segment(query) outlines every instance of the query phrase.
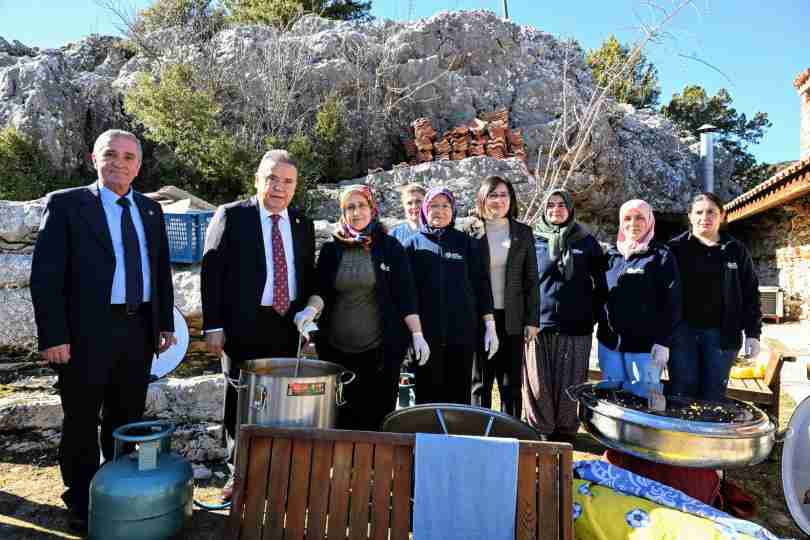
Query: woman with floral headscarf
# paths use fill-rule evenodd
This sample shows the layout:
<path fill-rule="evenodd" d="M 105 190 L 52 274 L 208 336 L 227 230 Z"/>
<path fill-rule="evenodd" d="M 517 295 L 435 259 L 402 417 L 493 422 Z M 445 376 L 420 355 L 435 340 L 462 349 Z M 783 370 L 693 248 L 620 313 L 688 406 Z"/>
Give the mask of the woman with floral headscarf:
<path fill-rule="evenodd" d="M 536 226 L 537 239 L 536 248 L 540 286 L 540 327 L 535 355 L 528 355 L 524 364 L 523 387 L 523 406 L 528 422 L 548 439 L 573 443 L 579 426 L 576 403 L 565 394 L 565 389 L 572 385 L 583 383 L 586 379 L 592 342 L 593 326 L 602 307 L 606 292 L 603 253 L 597 241 L 576 219 L 571 195 L 565 190 L 553 190 L 544 201 L 542 218 Z"/>
<path fill-rule="evenodd" d="M 662 388 L 660 381 L 661 371 L 667 364 L 674 333 L 681 320 L 681 286 L 677 264 L 671 251 L 667 246 L 654 240 L 655 220 L 651 206 L 643 200 L 634 199 L 626 202 L 620 207 L 619 228 L 616 245 L 608 250 L 606 277 L 608 288 L 608 298 L 600 318 L 597 334 L 599 363 L 604 379 L 622 382 L 623 388 L 643 398 L 647 398 L 651 408 L 660 409 L 664 407 Z"/>
<path fill-rule="evenodd" d="M 416 296 L 408 258 L 399 242 L 387 234 L 379 220 L 377 204 L 370 189 L 363 185 L 353 185 L 344 189 L 340 197 L 341 216 L 333 234 L 333 239 L 322 246 L 317 265 L 318 293 L 325 302 L 316 347 L 320 358 L 342 365 L 356 374 L 358 378 L 345 388 L 346 405 L 340 410 L 339 425 L 342 429 L 377 430 L 386 414 L 394 410 L 400 361 L 409 346 L 413 347 L 415 357 L 422 362 L 428 361 L 430 350 L 424 338 L 416 305 Z"/>
<path fill-rule="evenodd" d="M 497 352 L 498 342 L 493 315 L 493 302 L 489 276 L 478 248 L 478 242 L 454 227 L 456 210 L 453 193 L 445 188 L 432 188 L 427 192 L 421 209 L 419 233 L 407 240 L 405 245 L 410 261 L 416 286 L 419 309 L 425 335 L 431 351 L 430 363 L 421 363 L 416 369 L 416 403 L 433 403 L 437 402 L 471 404 L 472 361 L 480 339 L 479 321 L 483 320 L 485 328 L 483 339 L 484 348 L 490 357 Z"/>

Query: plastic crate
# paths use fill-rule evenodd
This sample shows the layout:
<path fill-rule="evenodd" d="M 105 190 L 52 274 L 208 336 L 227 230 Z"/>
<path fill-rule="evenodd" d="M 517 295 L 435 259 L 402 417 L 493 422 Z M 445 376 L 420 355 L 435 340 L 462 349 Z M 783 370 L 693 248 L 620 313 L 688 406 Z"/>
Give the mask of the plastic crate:
<path fill-rule="evenodd" d="M 213 216 L 213 212 L 191 212 L 182 214 L 170 213 L 164 214 L 168 238 L 170 257 L 170 263 L 185 263 L 190 264 L 200 262 L 202 259 L 205 241 L 205 234 L 208 225 Z"/>

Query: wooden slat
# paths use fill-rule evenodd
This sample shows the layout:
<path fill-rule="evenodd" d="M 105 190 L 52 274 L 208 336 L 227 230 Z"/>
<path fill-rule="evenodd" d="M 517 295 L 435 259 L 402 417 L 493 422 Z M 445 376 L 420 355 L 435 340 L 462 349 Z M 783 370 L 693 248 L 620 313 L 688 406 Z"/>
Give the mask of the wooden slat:
<path fill-rule="evenodd" d="M 303 540 L 305 532 L 306 513 L 309 490 L 313 441 L 308 440 L 294 440 L 293 443 L 289 493 L 286 516 L 286 530 L 284 536 L 285 540 Z M 317 485 L 315 489 L 322 489 Z"/>
<path fill-rule="evenodd" d="M 352 463 L 353 443 L 345 441 L 337 441 L 334 447 L 332 478 L 332 484 L 329 503 L 327 534 L 328 540 L 343 540 L 346 536 L 347 514 L 350 494 L 349 490 L 352 470 Z"/>
<path fill-rule="evenodd" d="M 537 536 L 538 515 L 537 502 L 537 455 L 535 451 L 521 451 L 519 455 L 518 472 L 518 485 L 516 513 L 516 540 L 535 540 Z"/>
<path fill-rule="evenodd" d="M 261 540 L 264 526 L 265 498 L 268 481 L 268 469 L 270 462 L 273 439 L 265 438 L 257 438 L 252 440 L 249 452 L 249 461 L 246 480 L 244 518 L 243 532 L 239 540 Z"/>
<path fill-rule="evenodd" d="M 368 538 L 369 510 L 369 504 L 371 488 L 370 484 L 372 475 L 371 471 L 373 460 L 371 444 L 356 444 L 354 448 L 353 473 L 351 483 L 351 505 L 349 523 L 350 530 L 349 535 L 350 540 L 363 540 Z"/>
<path fill-rule="evenodd" d="M 393 468 L 393 462 L 394 446 L 378 444 L 374 450 L 374 481 L 370 537 L 375 540 L 387 540 L 391 511 L 391 492 Z"/>
<path fill-rule="evenodd" d="M 415 434 L 355 431 L 331 429 L 307 428 L 288 428 L 251 425 L 242 426 L 242 431 L 250 433 L 254 436 L 308 440 L 323 440 L 335 442 L 346 441 L 353 443 L 359 442 L 361 443 L 415 446 Z"/>
<path fill-rule="evenodd" d="M 394 455 L 394 468 L 391 531 L 391 540 L 408 540 L 409 535 L 411 510 L 410 499 L 412 492 L 412 448 L 402 447 L 396 447 Z"/>
<path fill-rule="evenodd" d="M 560 526 L 559 521 L 560 510 L 559 491 L 559 475 L 557 459 L 552 455 L 540 455 L 539 459 L 538 516 L 538 540 L 558 540 Z"/>
<path fill-rule="evenodd" d="M 245 502 L 245 486 L 247 475 L 249 455 L 249 450 L 253 441 L 252 437 L 248 434 L 240 434 L 239 439 L 239 446 L 237 447 L 236 466 L 234 481 L 234 489 L 232 499 L 232 504 L 228 520 L 228 526 L 226 536 L 227 540 L 239 540 L 239 532 L 242 525 L 242 521 Z"/>
<path fill-rule="evenodd" d="M 333 448 L 334 444 L 327 440 L 314 440 L 313 444 L 312 463 L 312 471 L 310 479 L 309 510 L 307 522 L 307 540 L 323 540 L 324 536 L 330 490 L 330 472 L 332 465 Z"/>
<path fill-rule="evenodd" d="M 290 464 L 292 452 L 292 441 L 288 439 L 275 439 L 273 444 L 269 480 L 265 497 L 267 501 L 267 516 L 263 540 L 282 540 L 284 536 L 284 523 L 290 475 Z"/>
<path fill-rule="evenodd" d="M 559 497 L 561 508 L 561 538 L 564 540 L 573 540 L 574 536 L 573 529 L 573 497 L 572 493 L 573 479 L 573 452 L 564 452 L 560 453 L 559 469 L 560 485 Z"/>

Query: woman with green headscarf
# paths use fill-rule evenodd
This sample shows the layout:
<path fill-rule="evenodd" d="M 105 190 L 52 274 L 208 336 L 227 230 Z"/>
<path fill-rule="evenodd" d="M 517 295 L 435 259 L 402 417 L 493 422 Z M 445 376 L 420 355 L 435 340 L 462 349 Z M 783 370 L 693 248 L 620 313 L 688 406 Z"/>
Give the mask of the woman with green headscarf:
<path fill-rule="evenodd" d="M 607 290 L 602 249 L 596 240 L 576 219 L 571 195 L 566 190 L 554 190 L 545 198 L 542 219 L 536 227 L 537 236 L 536 247 L 540 288 L 540 330 L 536 344 L 536 355 L 527 354 L 523 372 L 523 406 L 528 422 L 550 440 L 573 443 L 579 425 L 576 402 L 568 398 L 564 391 L 569 386 L 582 383 L 586 380 L 594 325 L 603 305 Z"/>

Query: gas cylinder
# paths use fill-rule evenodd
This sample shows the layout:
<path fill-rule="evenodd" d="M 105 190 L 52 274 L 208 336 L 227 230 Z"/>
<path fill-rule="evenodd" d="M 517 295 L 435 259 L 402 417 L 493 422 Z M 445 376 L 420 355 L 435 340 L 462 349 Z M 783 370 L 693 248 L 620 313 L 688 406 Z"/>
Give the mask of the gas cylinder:
<path fill-rule="evenodd" d="M 88 538 L 100 540 L 150 540 L 182 538 L 189 526 L 192 514 L 193 486 L 193 471 L 188 461 L 170 451 L 171 437 L 175 430 L 175 425 L 165 422 L 139 422 L 123 426 L 114 431 L 115 457 L 97 472 L 91 483 L 88 528 Z M 124 443 L 136 443 L 136 450 L 125 454 L 120 451 Z"/>

